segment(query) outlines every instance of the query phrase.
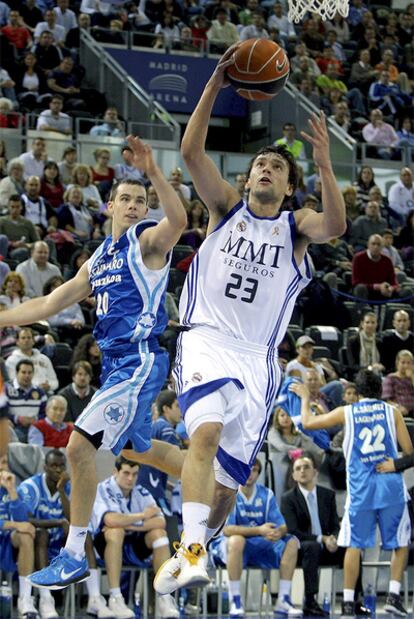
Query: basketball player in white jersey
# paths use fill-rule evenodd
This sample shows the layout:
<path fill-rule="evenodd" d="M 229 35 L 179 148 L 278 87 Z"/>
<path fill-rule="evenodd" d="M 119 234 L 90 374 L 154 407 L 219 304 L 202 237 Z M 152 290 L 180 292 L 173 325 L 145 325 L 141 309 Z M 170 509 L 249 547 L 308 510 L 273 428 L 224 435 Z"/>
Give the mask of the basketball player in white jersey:
<path fill-rule="evenodd" d="M 297 180 L 296 161 L 283 146 L 263 148 L 252 160 L 246 185 L 248 200 L 244 201 L 234 187 L 224 180 L 204 149 L 211 112 L 216 98 L 226 83 L 225 70 L 233 61 L 234 46 L 223 56 L 209 81 L 187 126 L 182 144 L 182 154 L 193 179 L 197 192 L 209 210 L 208 235 L 191 265 L 180 301 L 180 321 L 189 330 L 182 333 L 178 341 L 175 377 L 179 403 L 191 441 L 182 471 L 184 533 L 176 555 L 159 570 L 154 583 L 155 589 L 162 594 L 170 593 L 179 587 L 207 583 L 205 544 L 224 522 L 233 505 L 238 486 L 245 483 L 264 438 L 281 375 L 277 359 L 277 346 L 284 336 L 297 296 L 311 277 L 305 250 L 310 242 L 322 243 L 345 232 L 345 208 L 329 158 L 329 141 L 324 115 L 314 115 L 309 122 L 310 132 L 301 135 L 313 145 L 313 160 L 320 170 L 323 208 L 322 214 L 306 208 L 294 213 L 280 210 L 284 199 L 294 193 Z"/>

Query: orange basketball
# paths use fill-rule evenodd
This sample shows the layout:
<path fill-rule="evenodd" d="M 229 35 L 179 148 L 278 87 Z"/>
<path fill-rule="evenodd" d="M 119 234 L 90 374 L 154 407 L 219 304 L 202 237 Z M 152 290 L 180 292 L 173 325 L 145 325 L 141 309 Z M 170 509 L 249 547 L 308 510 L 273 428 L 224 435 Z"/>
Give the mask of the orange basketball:
<path fill-rule="evenodd" d="M 279 93 L 288 80 L 290 67 L 288 59 L 283 49 L 275 42 L 263 39 L 248 39 L 242 43 L 235 53 L 235 63 L 227 69 L 227 75 L 230 82 L 240 96 L 252 100 L 263 100 L 270 99 Z"/>

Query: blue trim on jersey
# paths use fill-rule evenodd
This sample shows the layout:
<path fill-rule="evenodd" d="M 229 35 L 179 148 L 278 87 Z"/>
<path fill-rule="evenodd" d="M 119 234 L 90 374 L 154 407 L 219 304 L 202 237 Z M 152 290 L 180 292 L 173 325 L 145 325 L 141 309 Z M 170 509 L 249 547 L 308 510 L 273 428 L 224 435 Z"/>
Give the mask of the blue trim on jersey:
<path fill-rule="evenodd" d="M 288 218 L 290 229 L 291 238 L 292 246 L 292 258 L 291 256 L 292 263 L 298 275 L 298 276 L 302 277 L 294 255 L 294 249 L 295 249 L 294 245 L 296 238 L 297 234 L 296 223 L 294 217 L 293 212 L 289 212 Z"/>
<path fill-rule="evenodd" d="M 304 259 L 305 266 L 306 270 L 306 276 L 308 279 L 312 279 L 312 275 L 307 252 L 305 252 Z"/>
<path fill-rule="evenodd" d="M 190 287 L 191 285 L 191 291 L 192 299 L 189 295 L 186 315 L 184 319 L 187 322 L 189 322 L 195 307 L 197 296 L 197 284 L 199 269 L 199 257 L 197 253 L 192 262 L 191 267 L 192 269 Z"/>
<path fill-rule="evenodd" d="M 245 203 L 243 199 L 241 199 L 235 206 L 231 208 L 217 225 L 212 231 L 210 234 L 212 234 L 221 228 L 235 213 L 243 207 Z"/>
<path fill-rule="evenodd" d="M 278 318 L 270 339 L 268 342 L 268 346 L 272 348 L 278 334 L 281 323 L 282 322 L 288 305 L 291 299 L 296 293 L 299 286 L 300 279 L 303 279 L 299 272 L 292 281 L 287 288 L 286 297 L 283 304 Z"/>
<path fill-rule="evenodd" d="M 273 349 L 269 349 L 267 356 L 267 363 L 269 375 L 265 402 L 267 411 L 265 420 L 260 431 L 259 438 L 250 460 L 250 465 L 252 466 L 263 443 L 268 428 L 270 416 L 273 409 L 273 403 L 274 403 L 281 386 L 281 371 L 279 366 L 279 382 L 277 379 L 278 369 L 275 365 L 273 357 L 274 353 Z"/>
<path fill-rule="evenodd" d="M 182 366 L 181 362 L 182 354 L 182 333 L 180 333 L 177 339 L 176 348 L 176 353 L 175 364 L 173 368 L 172 373 L 175 379 L 177 387 L 177 393 L 181 393 L 182 389 Z"/>
<path fill-rule="evenodd" d="M 232 478 L 238 482 L 239 484 L 244 485 L 249 477 L 251 469 L 250 465 L 247 464 L 235 458 L 226 452 L 223 448 L 219 446 L 216 456 L 220 464 Z"/>
<path fill-rule="evenodd" d="M 247 208 L 246 209 L 251 216 L 256 219 L 261 220 L 277 220 L 280 216 L 283 211 L 278 212 L 275 216 L 269 217 L 265 217 L 259 216 L 256 214 L 250 209 L 248 204 L 246 203 L 247 204 Z"/>
<path fill-rule="evenodd" d="M 201 385 L 193 387 L 177 397 L 183 417 L 190 406 L 202 398 L 216 391 L 229 382 L 233 382 L 239 390 L 245 389 L 241 382 L 237 379 L 229 377 L 224 377 L 226 378 L 217 379 Z"/>

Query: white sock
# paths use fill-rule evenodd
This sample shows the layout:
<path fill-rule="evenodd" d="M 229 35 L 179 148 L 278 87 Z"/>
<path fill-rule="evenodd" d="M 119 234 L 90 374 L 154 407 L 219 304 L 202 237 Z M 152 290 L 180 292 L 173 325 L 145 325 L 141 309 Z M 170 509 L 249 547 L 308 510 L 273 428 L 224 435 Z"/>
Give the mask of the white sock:
<path fill-rule="evenodd" d="M 291 581 L 282 579 L 280 579 L 279 582 L 279 586 L 278 599 L 283 600 L 285 595 L 286 596 L 290 597 L 291 589 Z"/>
<path fill-rule="evenodd" d="M 99 580 L 98 570 L 89 568 L 90 576 L 85 582 L 88 592 L 88 596 L 92 598 L 99 597 L 100 593 Z"/>
<path fill-rule="evenodd" d="M 51 593 L 51 590 L 42 588 L 40 590 L 39 588 L 39 593 L 41 600 L 52 599 L 53 601 L 53 597 Z"/>
<path fill-rule="evenodd" d="M 193 502 L 184 502 L 182 506 L 183 526 L 183 544 L 188 547 L 190 544 L 195 543 L 205 544 L 206 531 L 208 519 L 211 509 L 209 505 Z"/>
<path fill-rule="evenodd" d="M 231 599 L 232 599 L 236 596 L 240 596 L 240 580 L 234 581 L 229 580 L 228 582 L 229 594 Z"/>
<path fill-rule="evenodd" d="M 19 597 L 22 598 L 30 597 L 31 595 L 32 589 L 32 585 L 30 581 L 24 576 L 19 576 Z"/>
<path fill-rule="evenodd" d="M 213 537 L 216 533 L 221 527 L 211 528 L 206 527 L 205 544 L 207 544 Z"/>
<path fill-rule="evenodd" d="M 79 560 L 83 558 L 85 554 L 85 546 L 86 536 L 88 531 L 88 527 L 79 527 L 71 525 L 70 524 L 68 536 L 65 545 L 65 549 L 77 559 Z"/>
<path fill-rule="evenodd" d="M 401 584 L 399 581 L 394 580 L 390 580 L 389 587 L 389 593 L 394 593 L 392 594 L 398 595 L 400 594 Z"/>
<path fill-rule="evenodd" d="M 116 587 L 118 588 L 110 588 L 110 596 L 115 596 L 121 594 L 121 590 L 120 587 Z"/>
<path fill-rule="evenodd" d="M 355 594 L 355 590 L 349 589 L 344 589 L 343 592 L 343 601 L 346 602 L 354 602 Z"/>

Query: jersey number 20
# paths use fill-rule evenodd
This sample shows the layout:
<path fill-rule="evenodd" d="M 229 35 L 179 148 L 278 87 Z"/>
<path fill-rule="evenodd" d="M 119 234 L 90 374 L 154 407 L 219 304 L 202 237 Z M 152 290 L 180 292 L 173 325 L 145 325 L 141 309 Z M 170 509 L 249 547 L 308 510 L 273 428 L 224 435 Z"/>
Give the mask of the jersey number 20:
<path fill-rule="evenodd" d="M 109 306 L 109 296 L 108 292 L 104 292 L 103 294 L 99 293 L 98 292 L 97 299 L 97 303 L 96 312 L 97 316 L 102 316 L 107 314 Z"/>
<path fill-rule="evenodd" d="M 385 451 L 385 446 L 383 442 L 385 435 L 385 430 L 381 425 L 377 424 L 371 429 L 365 427 L 359 432 L 358 438 L 362 440 L 363 444 L 361 448 L 361 454 L 371 454 L 369 453 Z"/>

